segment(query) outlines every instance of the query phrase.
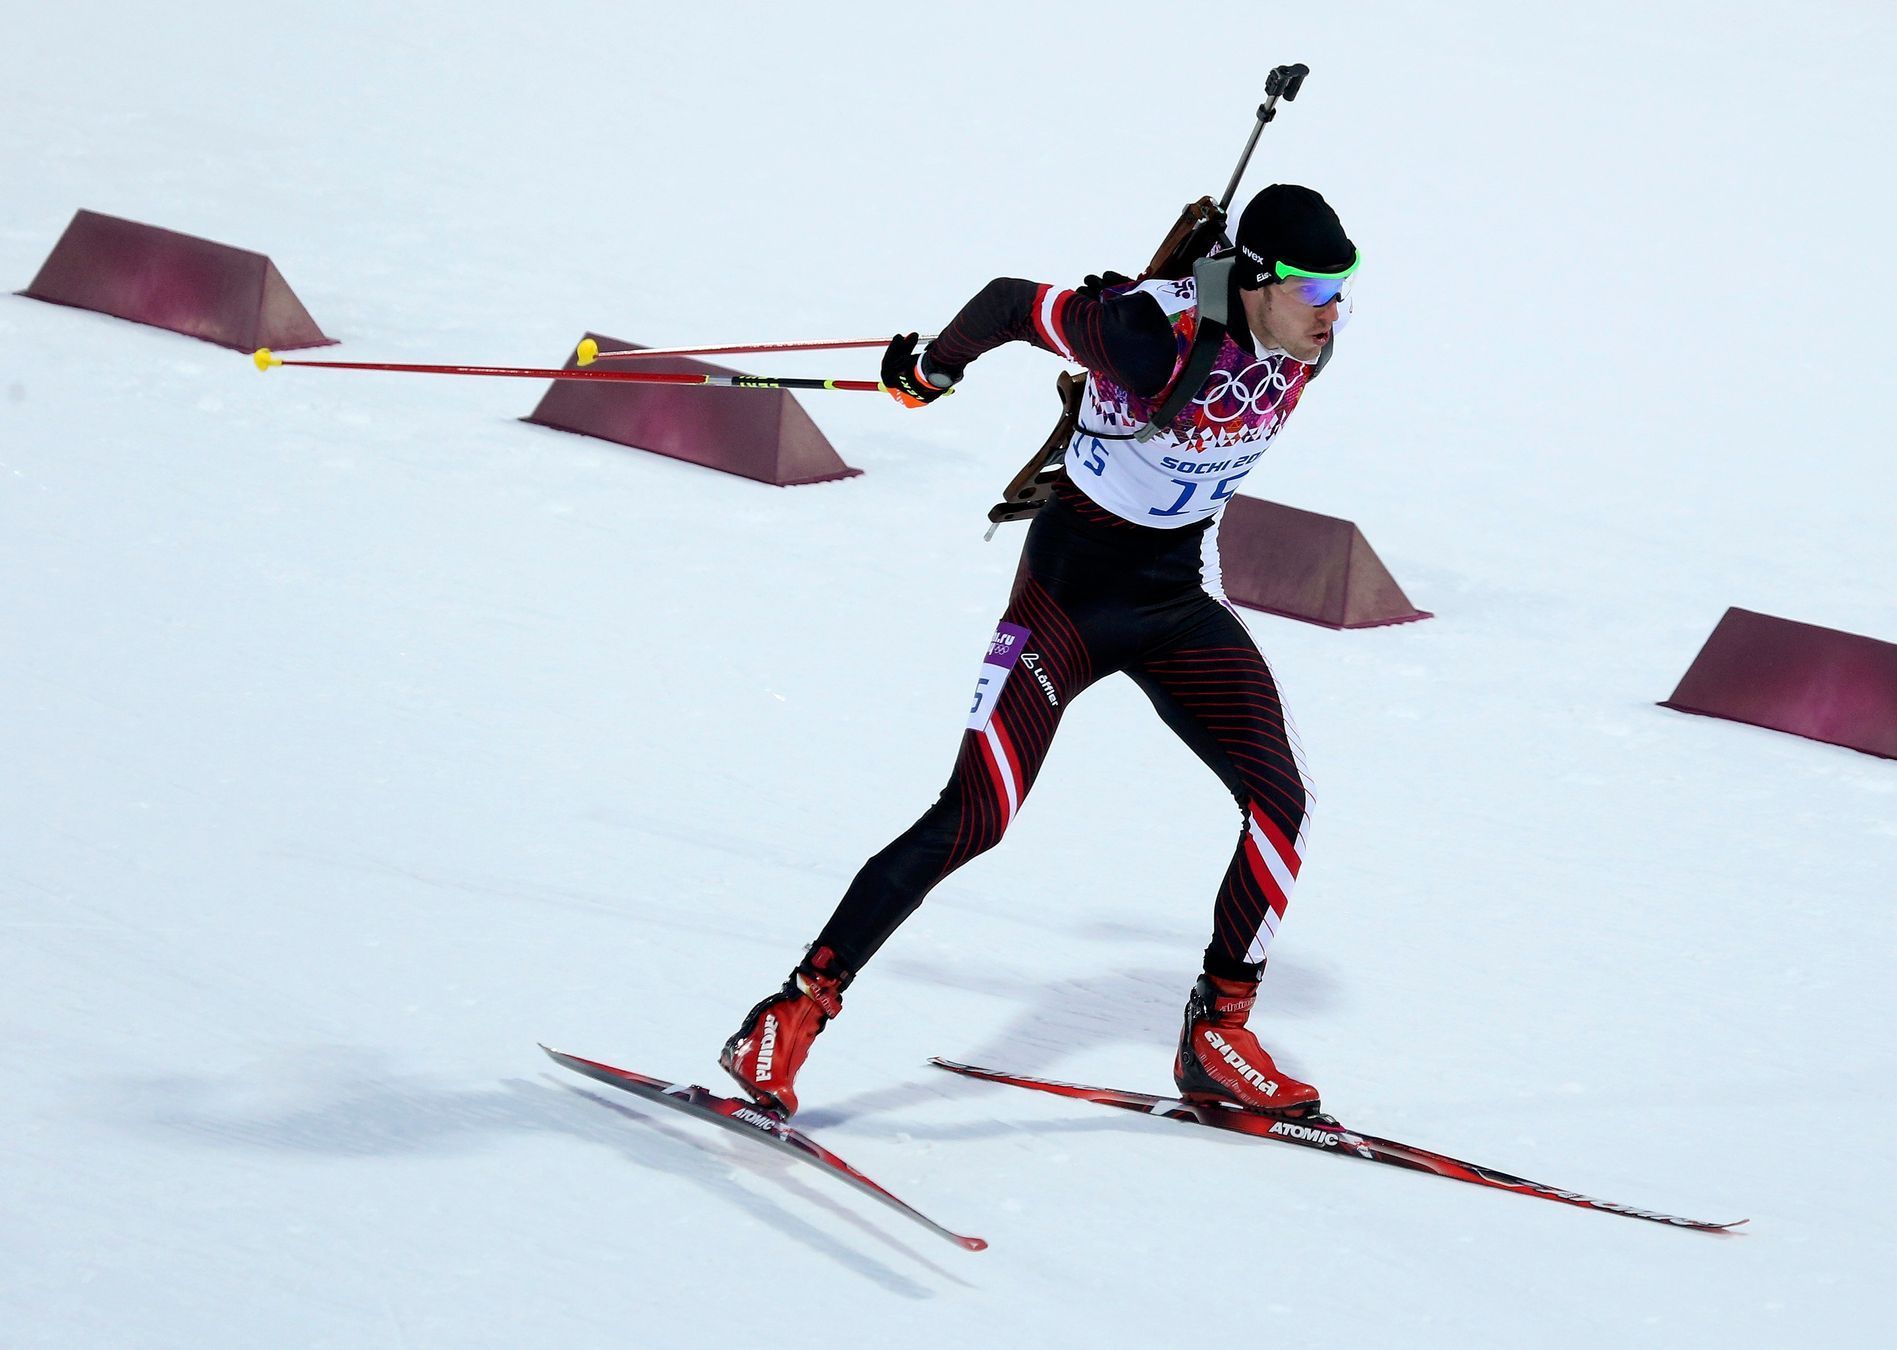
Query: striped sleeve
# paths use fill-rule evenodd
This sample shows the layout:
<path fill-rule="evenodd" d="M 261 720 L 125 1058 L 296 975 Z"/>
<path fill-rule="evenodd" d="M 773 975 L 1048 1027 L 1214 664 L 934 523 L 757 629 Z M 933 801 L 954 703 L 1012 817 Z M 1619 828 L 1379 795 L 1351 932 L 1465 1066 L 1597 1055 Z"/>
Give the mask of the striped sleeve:
<path fill-rule="evenodd" d="M 930 362 L 959 381 L 967 364 L 1008 341 L 1027 341 L 1070 362 L 1099 371 L 1137 393 L 1149 395 L 1164 387 L 1175 365 L 1176 347 L 1171 326 L 1156 301 L 1144 294 L 1115 295 L 1065 289 L 1015 278 L 996 278 L 970 300 L 928 348 Z"/>
<path fill-rule="evenodd" d="M 1048 285 L 1038 286 L 1032 312 L 1036 333 L 1036 344 L 1072 362 L 1078 359 L 1063 335 L 1063 326 L 1066 308 L 1076 293 L 1070 290 L 1058 290 Z"/>

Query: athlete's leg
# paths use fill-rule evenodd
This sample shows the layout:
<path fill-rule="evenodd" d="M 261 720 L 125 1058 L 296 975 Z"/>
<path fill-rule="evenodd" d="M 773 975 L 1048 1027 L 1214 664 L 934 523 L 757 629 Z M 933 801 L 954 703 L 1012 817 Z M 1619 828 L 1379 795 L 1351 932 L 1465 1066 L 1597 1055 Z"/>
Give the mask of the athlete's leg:
<path fill-rule="evenodd" d="M 1171 728 L 1216 772 L 1239 803 L 1243 819 L 1239 842 L 1219 888 L 1214 909 L 1214 936 L 1205 954 L 1204 971 L 1188 999 L 1174 1067 L 1175 1080 L 1185 1097 L 1232 1102 L 1250 1109 L 1297 1114 L 1319 1109 L 1318 1090 L 1282 1071 L 1247 1026 L 1271 940 L 1281 922 L 1301 864 L 1310 799 L 1293 736 L 1284 715 L 1275 679 L 1238 618 L 1208 595 L 1167 645 L 1129 670 Z"/>
<path fill-rule="evenodd" d="M 999 843 L 1038 776 L 1065 707 L 1095 679 L 1094 658 L 1070 614 L 1031 576 L 1020 586 L 997 631 L 996 652 L 983 679 L 1003 679 L 998 698 L 981 691 L 947 787 L 917 822 L 864 864 L 815 943 L 831 949 L 845 969 L 856 973 L 937 884 L 963 864 Z M 991 673 L 1004 658 L 1010 663 L 1004 678 Z"/>
<path fill-rule="evenodd" d="M 1242 623 L 1227 608 L 1208 597 L 1176 642 L 1128 670 L 1169 726 L 1222 779 L 1243 813 L 1240 838 L 1215 900 L 1213 939 L 1207 951 L 1206 971 L 1235 979 L 1257 970 L 1285 912 L 1302 864 L 1311 799 L 1294 733 L 1284 714 L 1275 678 Z"/>
<path fill-rule="evenodd" d="M 841 1009 L 841 997 L 856 974 L 935 885 L 963 863 L 998 843 L 1031 789 L 1067 703 L 1093 680 L 1094 661 L 1071 618 L 1042 585 L 1030 578 L 1018 588 L 1000 626 L 983 676 L 989 683 L 979 694 L 947 788 L 913 826 L 864 864 L 824 928 L 781 990 L 755 1005 L 721 1051 L 720 1063 L 755 1098 L 788 1114 L 797 1108 L 795 1079 L 817 1035 Z M 1005 679 L 996 669 L 1006 658 Z"/>
<path fill-rule="evenodd" d="M 1003 618 L 949 783 L 919 821 L 864 864 L 801 963 L 780 992 L 755 1006 L 725 1047 L 720 1062 L 754 1097 L 788 1111 L 796 1108 L 795 1079 L 816 1035 L 841 1009 L 841 996 L 855 975 L 936 885 L 957 868 L 999 842 L 1032 788 L 1067 705 L 1094 680 L 1118 668 L 1143 646 L 1140 624 L 1121 594 L 1129 576 L 1138 581 L 1152 541 L 1123 538 L 1077 517 L 1056 498 L 1036 516 L 1024 545 L 1024 571 Z"/>

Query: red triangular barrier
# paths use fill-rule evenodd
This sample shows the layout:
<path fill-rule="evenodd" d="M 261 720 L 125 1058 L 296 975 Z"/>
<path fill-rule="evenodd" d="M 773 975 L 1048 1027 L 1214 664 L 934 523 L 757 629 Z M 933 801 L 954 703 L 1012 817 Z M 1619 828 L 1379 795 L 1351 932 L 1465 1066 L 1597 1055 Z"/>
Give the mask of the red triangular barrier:
<path fill-rule="evenodd" d="M 1660 706 L 1769 728 L 1887 758 L 1897 758 L 1897 644 L 1736 608 L 1728 609 L 1668 700 Z"/>
<path fill-rule="evenodd" d="M 83 209 L 75 215 L 32 283 L 20 295 L 95 311 L 173 331 L 248 353 L 262 346 L 285 351 L 331 344 L 266 255 Z"/>
<path fill-rule="evenodd" d="M 1234 604 L 1339 629 L 1387 625 L 1433 617 L 1414 607 L 1353 522 L 1250 497 L 1233 497 L 1218 524 L 1224 591 Z"/>
<path fill-rule="evenodd" d="M 608 440 L 774 485 L 800 485 L 855 476 L 863 472 L 844 463 L 804 409 L 788 391 L 561 380 L 553 382 L 526 422 Z M 686 358 L 665 357 L 622 366 L 661 373 L 735 374 L 739 372 Z M 636 350 L 638 345 L 588 332 L 602 352 Z M 576 368 L 577 358 L 569 356 L 564 368 Z"/>

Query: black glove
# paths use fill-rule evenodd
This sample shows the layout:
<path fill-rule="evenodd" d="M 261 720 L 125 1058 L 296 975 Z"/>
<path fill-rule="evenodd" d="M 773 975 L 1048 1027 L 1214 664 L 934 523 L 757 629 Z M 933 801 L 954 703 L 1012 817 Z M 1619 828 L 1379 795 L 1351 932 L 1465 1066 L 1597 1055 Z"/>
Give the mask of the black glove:
<path fill-rule="evenodd" d="M 881 382 L 888 393 L 906 408 L 924 407 L 946 393 L 963 372 L 939 367 L 925 351 L 919 358 L 915 351 L 919 334 L 894 335 L 883 355 L 881 366 Z"/>
<path fill-rule="evenodd" d="M 1090 299 L 1099 300 L 1104 289 L 1125 285 L 1134 279 L 1108 269 L 1104 274 L 1098 275 L 1091 274 L 1087 275 L 1081 287 L 1077 288 L 1077 293 Z"/>

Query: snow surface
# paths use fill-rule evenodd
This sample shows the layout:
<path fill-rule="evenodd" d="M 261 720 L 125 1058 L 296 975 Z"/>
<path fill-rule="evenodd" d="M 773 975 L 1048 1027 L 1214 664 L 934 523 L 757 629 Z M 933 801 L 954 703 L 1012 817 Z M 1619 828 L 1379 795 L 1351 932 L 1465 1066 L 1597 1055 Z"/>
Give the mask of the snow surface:
<path fill-rule="evenodd" d="M 1141 264 L 1184 200 L 1223 188 L 1272 62 L 1306 60 L 1316 73 L 1265 138 L 1247 183 L 1310 181 L 1337 203 L 1367 257 L 1355 324 L 1250 491 L 1356 521 L 1431 622 L 1349 634 L 1254 617 L 1305 739 L 1319 796 L 1312 852 L 1254 1024 L 1349 1122 L 1597 1196 L 1750 1227 L 1711 1238 L 948 1078 L 926 1055 L 1160 1091 L 1234 828 L 1222 791 L 1120 681 L 1082 700 L 1011 839 L 944 885 L 861 980 L 806 1071 L 803 1125 L 900 1195 L 993 1248 L 969 1256 L 797 1164 L 558 1073 L 533 1042 L 712 1083 L 718 1042 L 790 965 L 860 861 L 916 816 L 941 784 L 1022 531 L 984 545 L 982 511 L 1052 420 L 1054 359 L 1020 347 L 984 358 L 957 397 L 922 414 L 842 393 L 804 401 L 861 479 L 783 491 L 521 423 L 537 385 L 253 368 L 236 353 L 88 313 L 0 297 L 0 1082 L 0 1342 L 8 1346 L 625 1346 L 737 1337 L 825 1347 L 1140 1344 L 1192 1336 L 1355 1346 L 1888 1344 L 1897 766 L 1839 748 L 1657 708 L 1728 604 L 1897 640 L 1897 489 L 1889 412 L 1894 14 L 1887 4 L 1079 5 L 188 5 L 8 6 L 0 52 L 0 280 L 22 287 L 82 205 L 269 252 L 346 358 L 551 364 L 587 329 L 663 343 L 926 331 L 993 274 L 1060 280 Z M 868 374 L 871 355 L 759 362 L 766 372 Z"/>

